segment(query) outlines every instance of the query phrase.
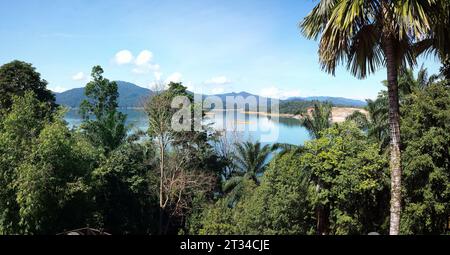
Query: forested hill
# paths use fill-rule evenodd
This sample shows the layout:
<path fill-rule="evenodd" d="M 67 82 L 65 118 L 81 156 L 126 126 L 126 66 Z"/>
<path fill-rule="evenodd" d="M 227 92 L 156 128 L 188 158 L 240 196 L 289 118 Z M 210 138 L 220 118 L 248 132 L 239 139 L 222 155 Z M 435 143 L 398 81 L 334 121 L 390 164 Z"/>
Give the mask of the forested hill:
<path fill-rule="evenodd" d="M 132 83 L 121 81 L 116 81 L 118 86 L 118 91 L 120 95 L 119 100 L 119 108 L 134 107 L 141 107 L 145 99 L 154 93 L 149 89 L 143 88 Z M 337 97 L 308 97 L 302 98 L 296 97 L 280 101 L 280 108 L 289 108 L 291 113 L 291 107 L 296 108 L 300 105 L 310 105 L 310 103 L 314 101 L 325 102 L 329 102 L 336 106 L 355 107 L 362 107 L 366 105 L 365 101 Z M 79 107 L 80 103 L 85 99 L 84 92 L 84 88 L 76 88 L 60 93 L 55 93 L 57 104 L 63 105 L 74 108 Z M 241 96 L 245 98 L 249 96 L 257 96 L 247 92 L 233 93 L 220 94 L 216 95 L 224 101 L 229 96 Z"/>
<path fill-rule="evenodd" d="M 302 98 L 298 97 L 289 98 L 285 101 L 296 101 L 294 102 L 301 101 L 311 101 L 328 102 L 332 103 L 334 106 L 351 107 L 363 107 L 367 105 L 368 104 L 364 101 L 355 99 L 351 99 L 339 97 L 315 96 L 317 97 L 306 97 Z"/>
<path fill-rule="evenodd" d="M 130 107 L 138 107 L 142 106 L 143 101 L 153 93 L 150 89 L 143 88 L 132 83 L 121 81 L 116 81 L 118 86 L 119 98 L 119 107 L 123 108 Z M 80 103 L 85 99 L 84 92 L 84 88 L 76 88 L 60 93 L 55 93 L 56 99 L 57 104 L 63 105 L 74 108 L 79 107 Z"/>

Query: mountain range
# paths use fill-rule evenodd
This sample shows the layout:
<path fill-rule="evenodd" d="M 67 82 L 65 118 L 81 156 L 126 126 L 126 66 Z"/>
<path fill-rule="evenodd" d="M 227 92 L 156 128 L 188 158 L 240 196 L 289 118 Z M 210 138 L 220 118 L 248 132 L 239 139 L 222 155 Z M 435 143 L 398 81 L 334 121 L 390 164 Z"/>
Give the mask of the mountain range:
<path fill-rule="evenodd" d="M 147 98 L 153 94 L 153 91 L 149 89 L 143 88 L 132 83 L 121 81 L 116 81 L 118 86 L 119 98 L 119 107 L 122 108 L 141 107 Z M 292 97 L 282 101 L 286 102 L 293 101 L 291 102 L 311 101 L 330 102 L 335 106 L 358 107 L 364 107 L 367 103 L 364 101 L 339 97 L 334 97 L 320 96 L 318 97 Z M 84 88 L 77 88 L 59 93 L 54 92 L 57 104 L 64 105 L 73 108 L 77 108 L 85 98 L 84 93 Z M 242 92 L 236 93 L 231 93 L 219 94 L 215 96 L 220 97 L 224 102 L 227 96 L 241 96 L 245 98 L 249 96 L 257 96 L 247 92 Z"/>

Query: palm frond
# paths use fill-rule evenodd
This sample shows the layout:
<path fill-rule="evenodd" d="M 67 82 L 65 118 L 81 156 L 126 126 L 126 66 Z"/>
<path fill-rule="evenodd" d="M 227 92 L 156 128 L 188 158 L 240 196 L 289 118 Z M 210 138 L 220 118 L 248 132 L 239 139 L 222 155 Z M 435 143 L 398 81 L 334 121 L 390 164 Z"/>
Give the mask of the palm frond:
<path fill-rule="evenodd" d="M 332 108 L 331 104 L 327 103 L 315 103 L 313 109 L 310 113 L 302 114 L 302 118 L 300 124 L 307 129 L 310 134 L 312 138 L 318 138 L 321 136 L 320 133 L 331 126 L 332 114 Z"/>

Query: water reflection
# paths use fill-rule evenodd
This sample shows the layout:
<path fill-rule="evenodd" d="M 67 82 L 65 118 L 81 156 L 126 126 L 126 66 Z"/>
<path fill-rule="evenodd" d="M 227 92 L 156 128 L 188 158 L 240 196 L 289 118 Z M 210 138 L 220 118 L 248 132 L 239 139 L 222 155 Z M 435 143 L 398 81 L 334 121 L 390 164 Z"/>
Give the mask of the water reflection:
<path fill-rule="evenodd" d="M 275 135 L 274 139 L 269 142 L 261 141 L 264 143 L 287 143 L 300 145 L 309 139 L 309 134 L 304 128 L 300 126 L 300 122 L 296 119 L 283 117 L 277 118 L 255 114 L 248 114 L 237 111 L 229 111 L 227 112 L 216 112 L 207 114 L 206 122 L 211 124 L 214 129 L 220 131 L 224 130 L 231 131 L 240 131 L 242 139 L 262 140 L 269 135 Z M 137 109 L 124 109 L 120 111 L 128 115 L 126 124 L 135 129 L 146 131 L 148 127 L 148 117 L 145 111 Z M 65 119 L 71 128 L 79 126 L 82 120 L 77 110 L 71 110 L 66 113 Z"/>

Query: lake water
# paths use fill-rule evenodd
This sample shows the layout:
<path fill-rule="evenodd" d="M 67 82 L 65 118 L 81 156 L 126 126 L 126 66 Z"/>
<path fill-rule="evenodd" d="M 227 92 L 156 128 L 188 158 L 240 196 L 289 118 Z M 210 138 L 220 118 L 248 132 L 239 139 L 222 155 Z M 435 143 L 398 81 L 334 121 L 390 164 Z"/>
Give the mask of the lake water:
<path fill-rule="evenodd" d="M 240 139 L 245 140 L 261 141 L 263 144 L 286 143 L 298 145 L 302 145 L 306 141 L 310 139 L 309 135 L 306 129 L 300 126 L 299 120 L 291 118 L 275 118 L 267 116 L 260 116 L 252 114 L 246 114 L 239 111 L 234 111 L 230 112 L 217 112 L 207 115 L 205 122 L 210 124 L 216 130 L 221 131 L 225 130 L 234 136 L 238 135 Z M 148 118 L 146 113 L 142 110 L 130 109 L 120 110 L 127 115 L 127 125 L 131 125 L 132 129 L 146 130 L 148 127 Z M 75 127 L 81 125 L 81 118 L 77 110 L 71 110 L 66 114 L 65 119 L 68 123 L 69 127 Z"/>

